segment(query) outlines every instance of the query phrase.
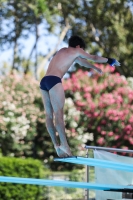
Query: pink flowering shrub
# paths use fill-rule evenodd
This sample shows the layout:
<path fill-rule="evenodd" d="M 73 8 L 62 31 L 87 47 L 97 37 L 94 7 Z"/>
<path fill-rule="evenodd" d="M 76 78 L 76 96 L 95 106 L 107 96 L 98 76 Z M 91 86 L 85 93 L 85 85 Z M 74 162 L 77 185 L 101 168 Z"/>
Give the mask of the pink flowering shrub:
<path fill-rule="evenodd" d="M 115 69 L 107 65 L 105 69 L 103 65 L 98 66 L 103 70 L 104 74 L 105 75 L 101 76 L 96 73 L 91 77 L 88 76 L 88 72 L 80 70 L 73 74 L 71 76 L 69 79 L 64 81 L 64 87 L 66 94 L 66 98 L 71 97 L 73 100 L 77 110 L 80 111 L 80 119 L 77 120 L 78 126 L 75 130 L 78 134 L 78 129 L 82 127 L 82 135 L 88 133 L 93 133 L 93 141 L 88 140 L 86 143 L 90 145 L 107 146 L 117 148 L 123 147 L 122 148 L 128 147 L 126 148 L 132 149 L 133 141 L 133 90 L 129 86 L 127 80 L 123 77 L 116 73 L 115 74 L 111 73 Z"/>

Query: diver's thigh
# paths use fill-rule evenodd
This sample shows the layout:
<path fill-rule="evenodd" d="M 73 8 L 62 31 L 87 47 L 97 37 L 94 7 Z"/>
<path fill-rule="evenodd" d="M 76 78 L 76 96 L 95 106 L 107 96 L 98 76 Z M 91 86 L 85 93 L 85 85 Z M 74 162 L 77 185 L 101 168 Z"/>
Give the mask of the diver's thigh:
<path fill-rule="evenodd" d="M 40 89 L 42 95 L 43 105 L 44 103 L 44 108 L 46 112 L 46 114 L 51 115 L 53 114 L 53 110 L 50 99 L 49 92 L 44 90 Z"/>
<path fill-rule="evenodd" d="M 57 84 L 49 90 L 49 93 L 51 102 L 54 112 L 56 112 L 64 107 L 65 99 L 64 89 L 63 88 L 62 83 L 59 83 Z"/>

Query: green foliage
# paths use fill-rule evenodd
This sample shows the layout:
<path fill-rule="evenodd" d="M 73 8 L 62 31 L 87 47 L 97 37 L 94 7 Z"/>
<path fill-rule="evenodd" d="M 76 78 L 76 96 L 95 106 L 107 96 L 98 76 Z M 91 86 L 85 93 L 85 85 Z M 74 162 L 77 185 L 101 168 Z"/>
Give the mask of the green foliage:
<path fill-rule="evenodd" d="M 46 1 L 42 0 L 38 0 L 36 1 L 35 2 L 34 6 L 35 10 L 35 13 L 38 18 L 39 13 L 40 14 L 44 14 L 47 10 L 47 8 Z"/>
<path fill-rule="evenodd" d="M 13 43 L 21 37 L 26 38 L 24 39 L 28 38 L 29 34 L 29 32 L 27 33 L 26 31 L 33 31 L 37 19 L 37 24 L 40 24 L 44 18 L 45 17 L 46 19 L 50 17 L 50 12 L 48 9 L 47 4 L 45 0 L 40 0 L 34 1 L 32 2 L 28 0 L 24 1 L 16 1 L 14 0 L 9 2 L 5 0 L 1 3 L 2 9 L 1 14 L 3 21 L 3 22 L 1 25 L 2 31 L 0 37 L 1 42 L 1 46 L 5 47 L 5 44 L 11 44 Z M 6 19 L 5 24 L 7 29 L 5 32 L 4 20 Z M 14 29 L 12 31 L 11 23 L 13 27 L 14 25 Z M 44 14 L 47 13 L 47 15 Z"/>
<path fill-rule="evenodd" d="M 1 157 L 0 160 L 0 176 L 20 177 L 27 178 L 34 178 L 43 179 L 41 178 L 50 179 L 55 179 L 60 178 L 63 180 L 78 181 L 76 182 L 83 181 L 84 181 L 85 177 L 85 167 L 81 170 L 76 170 L 61 172 L 57 172 L 50 171 L 46 168 L 44 168 L 44 167 L 40 161 L 31 159 L 10 158 L 8 157 Z M 84 195 L 84 190 L 82 189 L 74 188 L 52 187 L 48 187 L 32 185 L 22 184 L 0 183 L 0 198 L 4 200 L 9 199 L 9 200 L 13 199 L 16 200 L 20 199 L 25 200 L 43 200 L 48 199 L 53 200 L 57 199 L 59 200 L 66 199 L 66 198 L 71 200 L 74 199 L 82 199 Z M 90 182 L 94 181 L 94 171 L 91 167 L 90 172 Z M 90 196 L 94 198 L 94 192 L 91 191 Z"/>
<path fill-rule="evenodd" d="M 47 175 L 48 170 L 43 167 L 42 163 L 40 161 L 31 159 L 23 159 L 15 158 L 1 157 L 0 160 L 0 176 L 20 177 L 27 178 L 45 178 L 43 177 Z M 32 185 L 22 184 L 2 183 L 0 183 L 0 199 L 4 200 L 11 199 L 16 199 L 27 200 L 25 199 L 32 200 L 42 200 L 45 198 L 43 198 L 46 191 L 46 188 L 41 186 Z M 44 174 L 44 169 L 45 169 L 45 173 Z"/>
<path fill-rule="evenodd" d="M 52 18 L 51 20 L 51 15 L 50 10 L 49 10 L 47 5 L 47 1 L 43 0 L 30 1 L 30 0 L 23 1 L 23 0 L 18 1 L 14 0 L 10 1 L 5 0 L 1 2 L 2 11 L 1 9 L 0 13 L 1 11 L 1 23 L 2 21 L 0 28 L 1 32 L 0 37 L 0 50 L 7 50 L 8 48 L 12 48 L 13 50 L 13 60 L 12 64 L 11 69 L 15 69 L 20 70 L 20 67 L 25 72 L 26 70 L 26 73 L 30 71 L 30 67 L 34 68 L 31 64 L 31 57 L 33 53 L 36 48 L 39 36 L 38 26 L 45 20 L 48 27 L 47 29 L 49 30 L 53 28 L 54 24 Z M 33 44 L 33 49 L 31 46 L 31 51 L 29 57 L 30 58 L 24 58 L 22 54 L 22 49 L 23 51 L 24 45 L 18 40 L 22 39 L 25 40 L 29 38 L 29 35 L 31 35 L 31 33 L 34 34 L 35 38 L 35 44 Z M 27 60 L 27 66 L 23 65 L 23 60 Z M 37 58 L 36 61 L 37 63 Z"/>
<path fill-rule="evenodd" d="M 0 37 L 1 49 L 13 48 L 14 54 L 13 62 L 12 67 L 18 69 L 23 68 L 26 72 L 30 71 L 30 67 L 35 68 L 29 61 L 33 62 L 31 55 L 32 55 L 37 46 L 38 38 L 44 35 L 44 32 L 40 35 L 38 28 L 39 25 L 43 26 L 46 34 L 52 33 L 57 35 L 57 30 L 61 30 L 61 27 L 65 25 L 67 21 L 71 26 L 71 30 L 69 30 L 65 38 L 65 42 L 72 34 L 77 34 L 84 38 L 86 43 L 87 49 L 90 53 L 102 55 L 106 57 L 113 57 L 121 62 L 121 68 L 116 68 L 116 71 L 128 77 L 133 75 L 132 68 L 133 37 L 132 30 L 133 18 L 133 14 L 131 8 L 132 0 L 120 0 L 116 1 L 112 0 L 95 0 L 91 1 L 79 0 L 75 0 L 70 4 L 65 0 L 60 1 L 58 0 L 53 1 L 49 0 L 40 0 L 32 1 L 28 0 L 24 1 L 12 1 L 2 0 L 1 5 L 1 13 L 2 23 L 0 27 L 1 33 Z M 30 55 L 28 59 L 26 57 L 27 63 L 26 69 L 22 62 L 25 58 L 23 58 L 21 53 L 23 48 L 20 38 L 28 39 L 32 31 L 36 39 L 35 44 L 33 44 L 33 49 L 31 49 Z M 44 56 L 44 52 L 41 53 Z M 41 54 L 39 52 L 36 54 Z M 36 62 L 37 64 L 37 57 Z"/>
<path fill-rule="evenodd" d="M 47 198 L 51 200 L 56 200 L 54 199 L 62 200 L 67 199 L 71 200 L 82 199 L 84 198 L 84 189 L 74 188 L 70 188 L 54 187 L 50 187 L 47 193 Z M 81 169 L 83 170 L 74 170 L 67 172 L 53 172 L 52 177 L 60 177 L 64 180 L 68 181 L 85 182 L 86 175 L 85 172 L 85 168 Z M 94 169 L 92 166 L 89 170 L 89 182 L 93 182 L 95 181 L 94 176 Z M 89 193 L 90 198 L 94 198 L 95 197 L 95 193 L 94 191 L 90 191 Z"/>
<path fill-rule="evenodd" d="M 91 1 L 79 0 L 75 0 L 70 4 L 65 0 L 60 1 L 58 0 L 54 1 L 48 0 L 49 4 L 49 7 L 54 7 L 58 8 L 59 3 L 60 5 L 59 13 L 60 17 L 60 24 L 64 24 L 67 19 L 71 26 L 71 30 L 67 33 L 65 42 L 72 35 L 80 35 L 84 39 L 86 43 L 87 49 L 90 53 L 102 55 L 106 57 L 114 57 L 122 63 L 121 68 L 116 68 L 116 71 L 119 71 L 120 74 L 124 74 L 126 76 L 133 76 L 132 65 L 132 56 L 133 46 L 132 42 L 133 38 L 132 32 L 133 16 L 131 9 L 132 8 L 129 3 L 133 4 L 131 0 L 120 0 L 116 1 L 112 0 L 95 0 Z"/>

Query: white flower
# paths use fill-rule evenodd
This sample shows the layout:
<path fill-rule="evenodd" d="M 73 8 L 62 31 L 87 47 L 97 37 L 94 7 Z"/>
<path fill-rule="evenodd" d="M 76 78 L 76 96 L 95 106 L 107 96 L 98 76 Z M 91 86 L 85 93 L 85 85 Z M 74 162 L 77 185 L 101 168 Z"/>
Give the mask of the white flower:
<path fill-rule="evenodd" d="M 8 102 L 4 101 L 2 103 L 4 106 L 8 104 L 6 103 Z"/>
<path fill-rule="evenodd" d="M 94 137 L 93 133 L 85 133 L 87 134 L 83 134 L 83 141 L 85 144 L 88 140 L 93 141 L 94 139 Z"/>
<path fill-rule="evenodd" d="M 80 100 L 81 98 L 81 96 L 79 92 L 76 92 L 75 95 L 76 100 Z"/>
<path fill-rule="evenodd" d="M 15 125 L 11 127 L 11 128 L 12 133 L 13 131 L 12 136 L 15 140 L 17 142 L 21 139 L 22 139 L 27 135 L 27 131 L 30 127 L 30 122 L 25 116 L 21 116 L 17 118 L 16 121 L 13 122 L 18 124 L 15 124 Z"/>
<path fill-rule="evenodd" d="M 127 80 L 129 84 L 129 85 L 133 90 L 133 78 L 132 77 L 128 77 Z"/>
<path fill-rule="evenodd" d="M 77 129 L 77 130 L 79 134 L 83 134 L 84 132 L 84 128 L 81 127 Z"/>
<path fill-rule="evenodd" d="M 12 112 L 8 112 L 9 117 L 10 116 L 14 116 L 14 113 Z"/>
<path fill-rule="evenodd" d="M 65 101 L 65 105 L 66 104 L 69 106 L 73 106 L 74 104 L 72 99 L 71 98 L 67 98 Z"/>
<path fill-rule="evenodd" d="M 2 104 L 2 105 L 7 107 L 7 109 L 11 110 L 15 110 L 16 106 L 14 104 L 7 101 L 3 101 Z"/>
<path fill-rule="evenodd" d="M 3 117 L 3 121 L 8 122 L 10 121 L 10 118 L 9 117 L 5 118 L 7 117 Z"/>
<path fill-rule="evenodd" d="M 121 78 L 124 80 L 126 80 L 126 77 L 123 75 L 121 75 Z"/>
<path fill-rule="evenodd" d="M 8 109 L 13 110 L 17 109 L 16 108 L 16 106 L 12 103 L 8 102 Z"/>
<path fill-rule="evenodd" d="M 17 133 L 20 127 L 20 125 L 16 125 L 16 126 L 11 127 L 11 130 Z"/>
<path fill-rule="evenodd" d="M 28 124 L 24 126 L 23 127 L 24 130 L 28 130 L 30 127 Z"/>
<path fill-rule="evenodd" d="M 21 116 L 17 118 L 17 122 L 24 125 L 31 123 L 30 122 L 26 117 L 22 115 L 23 116 Z"/>
<path fill-rule="evenodd" d="M 82 140 L 83 143 L 86 143 L 88 140 L 93 141 L 94 140 L 94 136 L 93 133 L 84 133 L 86 134 L 79 135 L 77 136 L 78 140 Z"/>
<path fill-rule="evenodd" d="M 2 131 L 2 134 L 5 135 L 7 133 L 4 131 Z"/>
<path fill-rule="evenodd" d="M 70 122 L 71 127 L 72 127 L 76 128 L 78 125 L 75 121 L 71 121 L 71 124 Z"/>
<path fill-rule="evenodd" d="M 78 140 L 82 140 L 83 135 L 82 137 L 82 135 L 78 135 L 77 138 Z"/>

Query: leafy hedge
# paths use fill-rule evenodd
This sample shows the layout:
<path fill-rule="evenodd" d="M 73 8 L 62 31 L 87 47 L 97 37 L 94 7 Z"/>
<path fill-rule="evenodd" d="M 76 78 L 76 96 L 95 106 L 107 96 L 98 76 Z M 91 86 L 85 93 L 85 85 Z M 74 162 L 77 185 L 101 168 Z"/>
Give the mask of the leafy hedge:
<path fill-rule="evenodd" d="M 11 158 L 5 157 L 1 157 L 0 160 L 0 176 L 20 177 L 31 178 L 35 178 L 58 179 L 75 181 L 79 182 L 80 181 L 84 181 L 85 169 L 81 170 L 77 170 L 61 172 L 56 172 L 50 171 L 46 168 L 44 168 L 41 162 L 37 160 L 29 159 Z M 68 199 L 82 199 L 83 197 L 83 190 L 78 188 L 73 188 L 53 187 L 49 187 L 32 185 L 22 184 L 16 184 L 6 183 L 0 182 L 0 199 L 5 200 L 45 200 L 49 199 L 52 200 L 59 199 L 57 200 Z M 91 180 L 95 179 L 91 176 L 94 176 L 94 171 L 91 170 L 90 176 Z M 93 192 L 91 192 L 91 196 L 95 196 Z"/>
<path fill-rule="evenodd" d="M 37 160 L 29 159 L 11 158 L 5 157 L 1 157 L 0 160 L 0 176 L 20 177 L 27 178 L 44 178 L 44 168 L 41 162 Z M 44 197 L 46 188 L 42 186 L 31 185 L 21 184 L 3 183 L 4 182 L 0 183 L 0 199 L 5 200 L 19 200 L 17 199 L 26 200 L 44 200 Z M 49 171 L 45 169 L 45 177 L 47 172 Z"/>

